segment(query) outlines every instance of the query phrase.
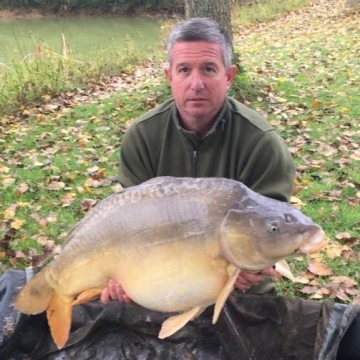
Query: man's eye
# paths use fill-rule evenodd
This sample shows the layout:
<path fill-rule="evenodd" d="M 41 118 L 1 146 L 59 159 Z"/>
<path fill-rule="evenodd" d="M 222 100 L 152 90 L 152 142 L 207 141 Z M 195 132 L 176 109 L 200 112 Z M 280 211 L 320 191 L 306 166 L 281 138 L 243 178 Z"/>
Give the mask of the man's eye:
<path fill-rule="evenodd" d="M 205 69 L 205 72 L 209 73 L 214 72 L 215 72 L 215 69 L 211 67 L 205 67 L 204 71 Z"/>
<path fill-rule="evenodd" d="M 179 69 L 179 73 L 186 73 L 190 70 L 188 69 L 190 68 L 184 67 Z"/>

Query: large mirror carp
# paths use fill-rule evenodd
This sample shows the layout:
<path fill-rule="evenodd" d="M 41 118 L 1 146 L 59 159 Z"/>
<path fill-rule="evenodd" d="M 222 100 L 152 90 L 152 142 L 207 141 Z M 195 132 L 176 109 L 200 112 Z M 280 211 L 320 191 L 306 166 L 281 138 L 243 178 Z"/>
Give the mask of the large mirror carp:
<path fill-rule="evenodd" d="M 233 288 L 237 277 L 241 270 L 258 271 L 275 264 L 289 256 L 309 253 L 318 250 L 327 240 L 321 228 L 301 212 L 288 204 L 259 195 L 241 183 L 233 180 L 218 178 L 187 178 L 159 177 L 112 195 L 97 204 L 70 232 L 60 254 L 38 273 L 20 292 L 15 303 L 17 309 L 26 314 L 36 314 L 46 311 L 52 336 L 58 347 L 62 348 L 68 340 L 71 322 L 72 306 L 96 298 L 107 285 L 110 278 L 117 280 L 132 300 L 145 308 L 163 312 L 180 312 L 165 321 L 159 334 L 160 339 L 170 336 L 201 313 L 208 305 L 215 304 L 213 323 L 217 320 L 222 307 Z"/>

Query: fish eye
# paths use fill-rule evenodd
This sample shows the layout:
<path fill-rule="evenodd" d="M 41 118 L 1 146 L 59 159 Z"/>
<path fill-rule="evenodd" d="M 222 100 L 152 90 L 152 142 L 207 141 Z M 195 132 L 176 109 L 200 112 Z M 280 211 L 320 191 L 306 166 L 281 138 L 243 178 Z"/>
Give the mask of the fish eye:
<path fill-rule="evenodd" d="M 279 231 L 279 227 L 278 222 L 274 221 L 270 221 L 268 224 L 267 229 L 269 232 L 274 233 L 278 232 Z"/>

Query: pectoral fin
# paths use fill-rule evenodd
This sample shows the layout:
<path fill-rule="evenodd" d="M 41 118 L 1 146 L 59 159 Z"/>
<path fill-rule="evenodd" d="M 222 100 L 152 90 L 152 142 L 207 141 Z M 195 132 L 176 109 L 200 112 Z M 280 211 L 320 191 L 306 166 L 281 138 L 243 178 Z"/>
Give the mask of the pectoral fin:
<path fill-rule="evenodd" d="M 95 300 L 99 298 L 103 289 L 101 288 L 93 288 L 85 291 L 78 295 L 76 299 L 72 303 L 72 305 L 77 305 L 85 303 L 90 301 Z"/>
<path fill-rule="evenodd" d="M 158 336 L 161 339 L 163 339 L 170 336 L 179 330 L 189 322 L 202 313 L 205 307 L 197 306 L 179 315 L 176 315 L 169 318 L 165 321 L 163 323 L 160 332 Z"/>
<path fill-rule="evenodd" d="M 65 298 L 60 296 L 55 292 L 50 300 L 49 305 L 47 311 L 47 317 L 50 330 L 52 336 L 54 341 L 59 349 L 63 348 L 69 338 L 69 334 L 71 325 L 72 311 L 72 306 L 71 304 L 73 299 L 69 298 Z"/>
<path fill-rule="evenodd" d="M 296 281 L 296 280 L 290 269 L 289 265 L 288 264 L 285 260 L 279 260 L 275 265 L 275 270 L 285 277 L 286 277 L 294 282 Z"/>
<path fill-rule="evenodd" d="M 214 325 L 217 321 L 221 311 L 228 297 L 233 290 L 234 289 L 234 285 L 238 276 L 239 276 L 241 270 L 232 265 L 228 265 L 227 271 L 229 275 L 229 279 L 220 293 L 215 304 L 213 318 L 212 322 Z"/>

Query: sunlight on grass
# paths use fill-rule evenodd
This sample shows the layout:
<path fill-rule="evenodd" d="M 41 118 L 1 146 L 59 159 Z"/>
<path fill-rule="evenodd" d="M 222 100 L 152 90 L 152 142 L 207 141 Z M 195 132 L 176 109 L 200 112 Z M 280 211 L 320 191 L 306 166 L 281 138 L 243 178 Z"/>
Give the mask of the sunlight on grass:
<path fill-rule="evenodd" d="M 240 27 L 249 25 L 255 23 L 261 23 L 272 20 L 278 18 L 280 14 L 295 10 L 300 7 L 307 5 L 312 1 L 308 0 L 290 0 L 286 1 L 272 0 L 267 1 L 259 2 L 249 6 L 238 6 L 234 8 L 232 15 L 232 21 L 235 27 Z"/>

